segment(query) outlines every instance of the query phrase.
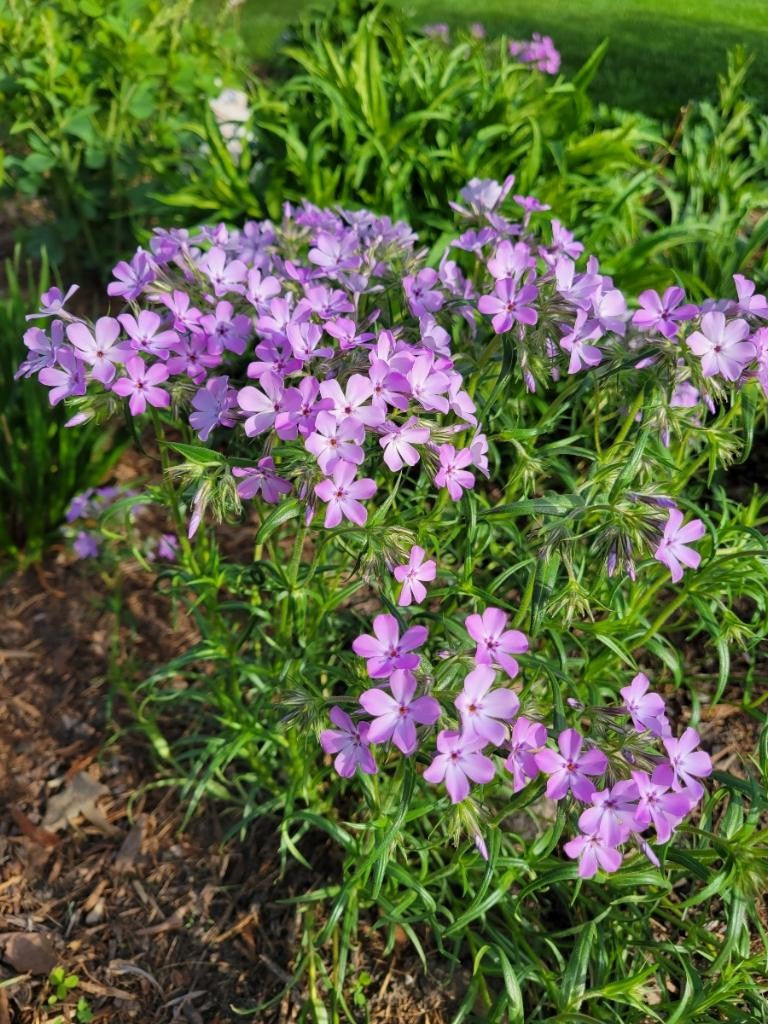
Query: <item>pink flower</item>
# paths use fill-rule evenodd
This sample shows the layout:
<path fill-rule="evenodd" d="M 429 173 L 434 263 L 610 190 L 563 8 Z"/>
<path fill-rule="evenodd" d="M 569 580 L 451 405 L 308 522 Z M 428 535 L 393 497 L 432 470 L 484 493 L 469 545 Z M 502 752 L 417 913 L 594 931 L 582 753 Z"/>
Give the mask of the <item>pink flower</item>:
<path fill-rule="evenodd" d="M 599 833 L 587 835 L 581 834 L 565 844 L 563 848 L 568 857 L 579 860 L 578 874 L 582 878 L 587 879 L 593 877 L 601 867 L 608 872 L 613 872 L 619 869 L 622 862 L 622 855 Z"/>
<path fill-rule="evenodd" d="M 528 648 L 528 641 L 524 634 L 519 631 L 506 629 L 508 617 L 501 609 L 490 607 L 481 614 L 469 615 L 465 620 L 465 626 L 471 638 L 476 641 L 475 660 L 477 664 L 486 665 L 497 664 L 513 679 L 519 670 L 518 663 L 512 655 L 526 652 Z"/>
<path fill-rule="evenodd" d="M 686 340 L 688 347 L 701 358 L 702 372 L 707 377 L 719 374 L 727 380 L 733 382 L 738 380 L 747 365 L 756 355 L 755 345 L 746 339 L 750 331 L 748 323 L 742 319 L 736 319 L 726 323 L 725 315 L 717 310 L 703 315 L 701 321 L 701 330 L 693 332 Z"/>
<path fill-rule="evenodd" d="M 179 341 L 177 331 L 161 329 L 164 323 L 157 313 L 147 310 L 140 310 L 137 318 L 130 314 L 120 314 L 117 318 L 125 331 L 132 340 L 124 346 L 136 351 L 163 358 Z"/>
<path fill-rule="evenodd" d="M 508 332 L 516 322 L 530 326 L 537 322 L 538 314 L 530 304 L 538 298 L 538 288 L 529 284 L 523 285 L 518 292 L 516 279 L 507 278 L 496 281 L 493 294 L 480 297 L 477 308 L 483 314 L 492 316 L 492 325 L 496 334 Z"/>
<path fill-rule="evenodd" d="M 595 787 L 588 777 L 602 775 L 608 766 L 608 760 L 605 754 L 596 748 L 587 749 L 582 755 L 583 738 L 574 728 L 562 731 L 558 738 L 559 753 L 549 749 L 543 750 L 535 755 L 536 764 L 541 771 L 549 775 L 546 794 L 549 799 L 558 800 L 563 798 L 570 790 L 577 799 L 587 802 L 591 800 Z"/>
<path fill-rule="evenodd" d="M 414 445 L 428 443 L 430 436 L 429 428 L 420 426 L 418 421 L 415 417 L 411 417 L 401 426 L 387 423 L 387 432 L 381 437 L 379 442 L 384 451 L 383 460 L 391 471 L 397 472 L 405 465 L 414 466 L 419 460 L 419 453 Z"/>
<path fill-rule="evenodd" d="M 395 670 L 390 679 L 391 694 L 377 688 L 367 690 L 360 697 L 360 705 L 375 718 L 370 724 L 368 739 L 371 743 L 383 743 L 391 740 L 406 757 L 416 750 L 418 743 L 416 724 L 433 725 L 441 714 L 440 706 L 434 698 L 426 696 L 413 699 L 416 687 L 415 677 L 409 670 Z"/>
<path fill-rule="evenodd" d="M 496 670 L 487 665 L 480 665 L 465 677 L 463 691 L 456 697 L 455 704 L 460 713 L 463 733 L 467 736 L 475 734 L 494 746 L 501 746 L 507 738 L 508 731 L 505 723 L 511 721 L 517 713 L 520 703 L 516 694 L 511 690 L 502 688 L 490 691 L 495 680 Z"/>
<path fill-rule="evenodd" d="M 333 378 L 320 383 L 320 394 L 330 402 L 329 409 L 339 421 L 350 418 L 366 426 L 372 427 L 381 425 L 386 417 L 385 407 L 381 404 L 365 404 L 373 395 L 373 386 L 369 378 L 360 374 L 353 374 L 347 383 L 345 392 L 342 390 L 338 381 Z"/>
<path fill-rule="evenodd" d="M 159 362 L 147 368 L 141 356 L 133 356 L 127 361 L 125 368 L 128 376 L 118 379 L 112 386 L 112 391 L 122 397 L 130 396 L 129 407 L 131 414 L 135 416 L 142 414 L 148 405 L 158 408 L 167 408 L 170 404 L 170 395 L 158 385 L 168 379 L 169 372 L 166 366 Z"/>
<path fill-rule="evenodd" d="M 644 771 L 633 771 L 632 776 L 638 790 L 638 805 L 634 822 L 638 829 L 643 830 L 652 822 L 656 830 L 658 842 L 664 843 L 669 839 L 674 829 L 691 809 L 691 797 L 684 793 L 669 792 L 668 786 L 654 781 Z"/>
<path fill-rule="evenodd" d="M 492 760 L 480 752 L 487 743 L 483 738 L 476 736 L 466 736 L 456 731 L 444 730 L 438 734 L 436 743 L 439 752 L 422 775 L 425 780 L 433 784 L 445 783 L 446 789 L 453 803 L 459 803 L 468 796 L 470 789 L 469 780 L 480 784 L 490 782 L 495 773 L 495 766 Z"/>
<path fill-rule="evenodd" d="M 570 358 L 568 370 L 569 374 L 575 374 L 586 367 L 590 368 L 599 365 L 603 357 L 602 351 L 596 346 L 589 344 L 589 342 L 599 340 L 602 336 L 602 332 L 598 323 L 594 320 L 587 320 L 587 314 L 583 309 L 579 309 L 572 330 L 564 335 L 560 340 L 561 347 L 570 353 Z"/>
<path fill-rule="evenodd" d="M 319 737 L 322 748 L 327 754 L 337 754 L 334 763 L 335 769 L 340 776 L 347 778 L 353 776 L 358 765 L 365 774 L 375 774 L 377 768 L 368 743 L 369 723 L 354 723 L 349 716 L 338 707 L 333 707 L 330 712 L 330 719 L 339 729 L 322 730 Z"/>
<path fill-rule="evenodd" d="M 664 737 L 662 741 L 669 757 L 669 765 L 662 765 L 654 772 L 653 781 L 667 780 L 676 792 L 686 787 L 696 800 L 703 794 L 704 788 L 697 779 L 707 777 L 712 773 L 712 764 L 710 756 L 704 751 L 696 749 L 701 739 L 695 729 L 688 727 L 680 738 Z"/>
<path fill-rule="evenodd" d="M 512 729 L 512 735 L 508 746 L 509 754 L 504 764 L 513 777 L 513 792 L 517 793 L 524 788 L 526 784 L 540 773 L 534 756 L 546 744 L 547 736 L 545 727 L 540 723 L 533 722 L 522 716 L 516 720 Z"/>
<path fill-rule="evenodd" d="M 420 604 L 426 596 L 426 589 L 422 583 L 433 581 L 436 576 L 436 564 L 434 560 L 424 561 L 425 551 L 422 547 L 415 545 L 411 548 L 408 564 L 395 567 L 394 576 L 397 581 L 404 583 L 398 603 L 402 607 L 408 606 L 413 602 Z"/>
<path fill-rule="evenodd" d="M 421 405 L 424 409 L 432 411 L 436 410 L 445 413 L 449 412 L 449 402 L 444 396 L 450 387 L 451 381 L 447 374 L 434 368 L 434 358 L 431 352 L 416 358 L 407 375 L 408 381 L 413 399 Z"/>
<path fill-rule="evenodd" d="M 670 569 L 673 582 L 678 583 L 683 577 L 683 566 L 695 569 L 700 565 L 701 557 L 697 551 L 689 549 L 687 545 L 702 538 L 706 532 L 703 522 L 697 518 L 683 525 L 683 514 L 678 508 L 672 508 L 669 513 L 669 517 L 664 529 L 662 538 L 654 554 L 654 558 L 664 564 Z"/>
<path fill-rule="evenodd" d="M 367 520 L 367 511 L 360 501 L 371 498 L 377 489 L 375 482 L 369 478 L 355 480 L 356 467 L 349 462 L 343 461 L 338 464 L 334 470 L 331 479 L 326 479 L 315 485 L 315 492 L 321 500 L 328 503 L 324 524 L 326 528 L 334 528 L 345 518 L 361 527 Z"/>
<path fill-rule="evenodd" d="M 306 449 L 314 455 L 322 472 L 326 474 L 332 473 L 340 463 L 345 462 L 358 466 L 364 461 L 364 452 L 362 446 L 364 439 L 365 429 L 362 423 L 352 417 L 339 421 L 332 413 L 322 411 L 317 415 L 315 430 L 304 442 Z"/>
<path fill-rule="evenodd" d="M 623 780 L 616 783 L 611 789 L 593 792 L 591 800 L 593 806 L 585 810 L 579 817 L 579 829 L 586 834 L 599 834 L 611 845 L 617 845 L 627 839 L 633 830 L 637 808 L 638 792 L 636 782 L 629 780 Z"/>
<path fill-rule="evenodd" d="M 648 692 L 650 683 L 647 677 L 642 673 L 638 673 L 632 680 L 630 685 L 621 689 L 620 693 L 624 700 L 624 706 L 631 717 L 635 728 L 639 733 L 648 730 L 655 736 L 660 737 L 669 734 L 669 724 L 666 718 L 664 701 L 658 693 Z"/>
<path fill-rule="evenodd" d="M 475 476 L 465 468 L 472 464 L 472 452 L 468 449 L 457 450 L 451 444 L 444 444 L 438 447 L 439 461 L 439 468 L 435 477 L 435 482 L 438 487 L 446 487 L 452 500 L 456 501 L 460 500 L 464 489 L 474 488 Z"/>
<path fill-rule="evenodd" d="M 400 638 L 398 623 L 393 615 L 383 614 L 374 618 L 373 623 L 374 635 L 366 634 L 357 637 L 352 645 L 353 651 L 367 660 L 367 672 L 373 678 L 390 677 L 395 670 L 404 669 L 413 670 L 419 666 L 420 656 L 411 652 L 425 643 L 428 635 L 428 630 L 422 626 L 412 626 Z"/>
<path fill-rule="evenodd" d="M 300 398 L 295 388 L 284 389 L 282 378 L 270 371 L 266 371 L 259 379 L 260 388 L 249 385 L 242 388 L 237 395 L 237 402 L 241 409 L 249 414 L 244 423 L 244 429 L 247 436 L 251 437 L 265 432 L 274 426 L 278 414 L 297 409 L 300 403 Z"/>

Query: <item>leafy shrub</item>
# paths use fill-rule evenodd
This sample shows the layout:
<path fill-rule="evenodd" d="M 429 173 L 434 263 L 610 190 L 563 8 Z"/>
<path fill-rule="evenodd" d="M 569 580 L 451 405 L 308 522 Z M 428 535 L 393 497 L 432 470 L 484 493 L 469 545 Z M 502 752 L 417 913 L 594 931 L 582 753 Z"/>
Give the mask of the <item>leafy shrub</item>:
<path fill-rule="evenodd" d="M 301 840 L 324 832 L 344 852 L 344 878 L 304 898 L 306 1015 L 342 1014 L 351 940 L 368 909 L 392 949 L 399 928 L 425 959 L 425 931 L 442 955 L 473 964 L 459 1020 L 707 1020 L 698 1011 L 713 1006 L 728 1019 L 765 1019 L 764 989 L 749 942 L 762 933 L 756 896 L 766 885 L 764 812 L 768 730 L 746 781 L 719 770 L 711 797 L 697 779 L 713 770 L 694 729 L 670 718 L 675 690 L 690 691 L 693 727 L 699 719 L 703 672 L 714 703 L 732 680 L 730 652 L 739 650 L 743 707 L 757 716 L 756 651 L 766 634 L 768 562 L 765 495 L 729 496 L 723 468 L 744 455 L 765 408 L 768 301 L 739 277 L 736 297 L 693 306 L 679 289 L 641 295 L 634 310 L 570 233 L 531 197 L 511 198 L 510 184 L 474 180 L 456 205 L 465 229 L 433 269 L 407 226 L 360 212 L 288 208 L 280 222 L 155 233 L 151 248 L 118 269 L 109 291 L 125 312 L 92 323 L 58 308 L 44 308 L 69 341 L 38 376 L 85 421 L 128 413 L 152 427 L 165 471 L 161 482 L 107 511 L 109 534 L 127 503 L 161 502 L 177 534 L 177 550 L 166 549 L 161 576 L 195 616 L 201 642 L 124 695 L 192 809 L 204 794 L 235 802 L 238 830 L 258 815 L 278 813 L 282 854 L 303 859 Z M 208 522 L 256 518 L 252 561 L 226 559 Z M 715 899 L 726 931 L 718 936 L 689 911 Z M 449 772 L 451 746 L 463 741 L 472 788 Z M 610 786 L 624 801 L 616 820 L 594 821 Z M 600 846 L 601 874 L 574 898 L 573 881 L 593 875 L 589 846 Z M 703 960 L 696 974 L 679 952 L 686 935 Z M 470 721 L 496 681 L 489 722 Z M 332 938 L 336 961 L 325 974 L 322 951 Z M 320 928 L 314 911 L 321 901 L 329 910 Z"/>
<path fill-rule="evenodd" d="M 120 446 L 113 443 L 113 433 L 94 426 L 79 430 L 65 429 L 67 417 L 62 407 L 52 411 L 48 401 L 34 381 L 15 377 L 23 347 L 20 338 L 26 330 L 30 342 L 37 329 L 24 321 L 31 294 L 48 289 L 49 271 L 46 259 L 37 275 L 30 267 L 23 268 L 18 247 L 13 260 L 6 261 L 4 294 L 0 293 L 0 483 L 0 558 L 33 559 L 39 556 L 61 522 L 71 498 L 89 485 L 99 481 L 119 454 Z"/>
<path fill-rule="evenodd" d="M 4 150 L 4 191 L 44 201 L 46 211 L 32 241 L 45 244 L 55 263 L 66 259 L 73 270 L 100 271 L 134 242 L 134 225 L 144 223 L 158 205 L 151 195 L 160 185 L 166 189 L 183 180 L 184 164 L 200 147 L 187 122 L 200 120 L 202 106 L 217 90 L 216 80 L 230 72 L 236 55 L 236 41 L 221 19 L 215 27 L 192 15 L 192 0 L 1 0 L 0 5 L 0 151 Z"/>

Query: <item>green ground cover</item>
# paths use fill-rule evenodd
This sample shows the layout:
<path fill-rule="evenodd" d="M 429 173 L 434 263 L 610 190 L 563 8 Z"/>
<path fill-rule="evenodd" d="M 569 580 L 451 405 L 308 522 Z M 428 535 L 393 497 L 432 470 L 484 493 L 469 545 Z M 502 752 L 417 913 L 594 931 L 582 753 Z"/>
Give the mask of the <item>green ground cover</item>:
<path fill-rule="evenodd" d="M 763 0 L 735 0 L 727 5 L 718 0 L 591 0 L 587 3 L 557 0 L 542 5 L 538 0 L 443 0 L 437 5 L 427 0 L 418 0 L 404 5 L 418 22 L 444 21 L 457 26 L 481 20 L 490 32 L 524 36 L 536 31 L 552 35 L 563 56 L 564 71 L 574 72 L 605 36 L 611 39 L 608 54 L 592 91 L 596 99 L 671 118 L 683 103 L 713 92 L 716 73 L 723 69 L 725 50 L 742 42 L 757 55 L 751 78 L 753 92 L 759 96 L 768 95 L 768 8 Z M 308 5 L 300 0 L 245 0 L 238 12 L 249 51 L 260 57 L 268 56 L 285 27 Z"/>

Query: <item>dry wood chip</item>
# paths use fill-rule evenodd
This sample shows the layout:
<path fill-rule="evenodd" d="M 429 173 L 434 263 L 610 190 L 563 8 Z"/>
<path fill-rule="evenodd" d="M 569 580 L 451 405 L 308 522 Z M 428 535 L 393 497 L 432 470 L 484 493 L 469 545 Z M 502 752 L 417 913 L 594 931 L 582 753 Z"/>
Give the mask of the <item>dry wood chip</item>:
<path fill-rule="evenodd" d="M 26 836 L 34 842 L 43 847 L 51 847 L 56 845 L 58 841 L 57 836 L 51 832 L 40 826 L 35 825 L 26 815 L 13 805 L 10 805 L 8 809 L 10 814 L 19 830 Z"/>
<path fill-rule="evenodd" d="M 14 933 L 0 933 L 0 947 L 2 958 L 16 970 L 20 972 L 36 975 L 48 975 L 58 961 L 56 951 L 51 942 L 43 934 L 30 932 L 16 932 Z"/>
<path fill-rule="evenodd" d="M 50 798 L 42 826 L 49 831 L 58 831 L 74 824 L 83 817 L 106 835 L 114 835 L 119 831 L 106 820 L 103 813 L 97 806 L 97 801 L 109 792 L 106 786 L 94 780 L 87 772 L 78 772 L 64 788 L 61 792 Z"/>
<path fill-rule="evenodd" d="M 147 817 L 146 815 L 140 815 L 126 836 L 115 858 L 114 867 L 115 872 L 120 873 L 128 872 L 134 869 L 135 862 L 140 853 L 144 839 Z"/>

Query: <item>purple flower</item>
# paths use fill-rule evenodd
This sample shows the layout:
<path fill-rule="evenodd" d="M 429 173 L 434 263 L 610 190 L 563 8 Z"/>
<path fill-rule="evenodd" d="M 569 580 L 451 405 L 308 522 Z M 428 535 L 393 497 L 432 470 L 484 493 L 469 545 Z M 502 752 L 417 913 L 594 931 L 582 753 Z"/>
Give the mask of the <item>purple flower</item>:
<path fill-rule="evenodd" d="M 494 690 L 490 689 L 495 680 L 496 670 L 487 665 L 480 665 L 465 677 L 463 691 L 456 697 L 455 704 L 460 713 L 463 733 L 467 735 L 476 735 L 495 746 L 501 746 L 507 738 L 508 732 L 506 725 L 501 723 L 510 722 L 518 712 L 520 704 L 518 697 L 512 690 L 502 688 Z"/>
<path fill-rule="evenodd" d="M 654 782 L 669 778 L 669 783 L 675 791 L 686 788 L 696 800 L 703 794 L 704 788 L 698 780 L 709 776 L 712 772 L 712 764 L 710 756 L 704 751 L 697 749 L 701 739 L 696 731 L 689 726 L 678 740 L 667 735 L 662 741 L 669 759 L 669 765 L 661 765 L 654 774 Z"/>
<path fill-rule="evenodd" d="M 539 316 L 536 311 L 530 304 L 538 297 L 538 288 L 529 284 L 524 285 L 518 290 L 516 281 L 512 278 L 496 280 L 493 294 L 481 296 L 478 302 L 478 310 L 485 315 L 492 316 L 492 325 L 496 334 L 508 332 L 516 322 L 527 325 L 535 325 Z"/>
<path fill-rule="evenodd" d="M 282 378 L 268 370 L 260 378 L 261 389 L 248 385 L 241 389 L 237 396 L 237 402 L 241 409 L 249 414 L 244 423 L 244 429 L 247 436 L 252 437 L 265 432 L 274 426 L 278 414 L 289 409 L 297 409 L 300 403 L 299 394 L 293 389 L 284 390 Z"/>
<path fill-rule="evenodd" d="M 768 302 L 763 294 L 755 294 L 755 283 L 742 275 L 736 273 L 733 277 L 738 296 L 737 307 L 744 313 L 762 318 L 768 318 Z"/>
<path fill-rule="evenodd" d="M 373 678 L 384 678 L 390 676 L 397 669 L 413 670 L 419 666 L 420 656 L 410 652 L 426 643 L 428 630 L 422 626 L 412 626 L 400 638 L 397 620 L 391 615 L 383 614 L 374 618 L 373 623 L 374 635 L 366 634 L 357 637 L 352 645 L 353 651 L 367 660 L 367 672 Z"/>
<path fill-rule="evenodd" d="M 360 374 L 353 374 L 348 381 L 344 392 L 338 381 L 333 378 L 320 383 L 320 394 L 330 403 L 329 408 L 339 421 L 350 417 L 362 425 L 372 427 L 380 425 L 385 421 L 386 414 L 382 405 L 366 404 L 373 394 L 373 386 L 369 378 Z"/>
<path fill-rule="evenodd" d="M 327 274 L 336 273 L 341 270 L 356 270 L 360 264 L 360 257 L 356 254 L 357 246 L 357 240 L 354 233 L 334 234 L 322 230 L 317 232 L 315 239 L 315 246 L 309 250 L 308 258 L 310 262 L 323 269 Z"/>
<path fill-rule="evenodd" d="M 237 487 L 238 496 L 244 500 L 253 498 L 260 492 L 264 501 L 270 504 L 276 504 L 280 499 L 281 495 L 289 493 L 292 488 L 289 482 L 275 473 L 274 460 L 270 457 L 264 457 L 258 461 L 258 467 L 233 467 L 232 472 L 233 476 L 242 480 Z"/>
<path fill-rule="evenodd" d="M 568 370 L 569 374 L 574 374 L 587 367 L 593 367 L 599 365 L 603 357 L 602 351 L 595 346 L 588 343 L 602 338 L 602 332 L 598 323 L 594 320 L 587 320 L 587 313 L 579 308 L 571 331 L 567 332 L 560 340 L 561 347 L 570 353 L 570 360 Z"/>
<path fill-rule="evenodd" d="M 575 729 L 567 729 L 560 733 L 558 739 L 559 753 L 549 749 L 541 750 L 535 757 L 538 768 L 549 776 L 546 793 L 549 799 L 559 800 L 571 791 L 576 798 L 584 802 L 591 800 L 595 787 L 588 776 L 603 775 L 608 765 L 608 760 L 605 754 L 597 748 L 591 748 L 582 753 L 583 738 Z"/>
<path fill-rule="evenodd" d="M 131 340 L 123 344 L 125 349 L 145 353 L 162 358 L 179 342 L 178 334 L 172 330 L 161 330 L 163 323 L 161 318 L 157 313 L 147 310 L 140 310 L 137 318 L 130 314 L 120 314 L 117 318 Z"/>
<path fill-rule="evenodd" d="M 140 356 L 132 356 L 125 365 L 127 377 L 119 378 L 112 386 L 112 391 L 122 397 L 130 396 L 129 407 L 131 414 L 135 416 L 142 414 L 148 405 L 158 408 L 167 408 L 170 404 L 170 395 L 158 385 L 168 379 L 169 373 L 168 368 L 160 362 L 148 367 Z"/>
<path fill-rule="evenodd" d="M 396 670 L 391 676 L 389 683 L 391 694 L 377 688 L 366 690 L 360 697 L 360 704 L 375 719 L 370 724 L 368 738 L 371 743 L 383 743 L 391 740 L 406 757 L 415 751 L 418 744 L 416 724 L 433 725 L 441 714 L 440 704 L 433 698 L 426 695 L 415 699 L 416 679 L 409 670 Z"/>
<path fill-rule="evenodd" d="M 326 479 L 315 485 L 315 493 L 323 501 L 328 503 L 324 522 L 325 528 L 334 528 L 345 518 L 356 525 L 361 526 L 367 521 L 367 511 L 361 502 L 372 497 L 377 488 L 375 482 L 369 478 L 355 480 L 356 467 L 349 462 L 343 461 L 338 464 L 334 470 L 331 479 Z"/>
<path fill-rule="evenodd" d="M 535 260 L 532 256 L 530 248 L 525 242 L 519 242 L 513 245 L 511 241 L 505 239 L 497 247 L 492 258 L 488 262 L 487 266 L 494 279 L 498 280 L 511 279 L 518 282 L 525 272 L 536 267 Z"/>
<path fill-rule="evenodd" d="M 476 641 L 475 662 L 480 665 L 498 665 L 513 679 L 520 669 L 518 663 L 512 655 L 527 652 L 529 644 L 526 636 L 518 630 L 507 630 L 508 615 L 496 607 L 489 607 L 481 614 L 472 614 L 465 619 L 465 626 L 471 638 Z"/>
<path fill-rule="evenodd" d="M 694 304 L 681 305 L 685 297 L 684 289 L 673 285 L 665 291 L 661 298 L 655 290 L 645 290 L 637 297 L 641 308 L 633 314 L 632 323 L 642 330 L 658 332 L 668 339 L 674 337 L 678 331 L 680 322 L 689 320 L 697 315 L 698 309 Z"/>
<path fill-rule="evenodd" d="M 152 553 L 152 558 L 170 562 L 176 561 L 179 549 L 179 543 L 178 539 L 175 535 L 167 533 L 162 533 L 158 540 L 156 551 Z"/>
<path fill-rule="evenodd" d="M 702 373 L 707 377 L 719 374 L 728 381 L 737 381 L 742 374 L 746 366 L 756 355 L 755 345 L 747 339 L 750 331 L 748 323 L 742 319 L 737 319 L 727 322 L 724 313 L 717 311 L 704 313 L 701 320 L 701 330 L 693 332 L 686 340 L 686 345 L 701 359 Z"/>
<path fill-rule="evenodd" d="M 110 317 L 101 317 L 95 322 L 93 334 L 83 323 L 70 323 L 66 329 L 67 336 L 77 350 L 78 357 L 93 368 L 93 377 L 107 387 L 115 377 L 115 363 L 123 361 L 127 351 L 121 346 L 116 344 L 120 331 L 119 321 Z"/>
<path fill-rule="evenodd" d="M 205 315 L 200 318 L 200 327 L 215 340 L 220 347 L 239 355 L 245 352 L 246 344 L 252 332 L 251 318 L 243 314 L 234 315 L 233 305 L 227 301 L 219 301 L 216 306 L 214 313 Z"/>
<path fill-rule="evenodd" d="M 656 831 L 658 841 L 663 844 L 669 839 L 673 831 L 691 809 L 691 798 L 687 793 L 669 791 L 668 786 L 654 782 L 645 771 L 632 771 L 632 777 L 638 790 L 638 804 L 635 816 L 635 824 L 641 831 L 652 823 Z"/>
<path fill-rule="evenodd" d="M 76 536 L 72 545 L 75 552 L 80 559 L 95 558 L 99 556 L 101 543 L 99 537 L 92 533 L 85 531 L 80 531 Z"/>
<path fill-rule="evenodd" d="M 368 723 L 354 723 L 348 715 L 337 706 L 330 710 L 330 721 L 339 728 L 323 730 L 319 737 L 322 748 L 328 754 L 337 754 L 334 763 L 335 769 L 340 776 L 349 778 L 353 776 L 358 766 L 363 773 L 375 775 L 377 768 L 368 743 Z"/>
<path fill-rule="evenodd" d="M 14 375 L 14 380 L 39 373 L 43 369 L 54 366 L 57 358 L 57 350 L 62 346 L 64 339 L 64 326 L 62 321 L 56 320 L 51 325 L 51 338 L 43 330 L 37 327 L 28 328 L 24 333 L 23 341 L 29 353 L 28 357 L 20 364 Z"/>
<path fill-rule="evenodd" d="M 475 476 L 465 468 L 472 464 L 472 455 L 470 449 L 464 449 L 457 451 L 451 444 L 445 444 L 438 447 L 439 467 L 435 477 L 435 482 L 438 487 L 446 487 L 452 500 L 456 501 L 460 500 L 464 489 L 474 488 Z"/>
<path fill-rule="evenodd" d="M 84 364 L 78 359 L 73 351 L 66 349 L 59 349 L 56 353 L 57 365 L 46 367 L 40 371 L 38 379 L 42 384 L 52 389 L 49 396 L 50 404 L 54 406 L 67 397 L 84 395 L 86 391 Z"/>
<path fill-rule="evenodd" d="M 410 309 L 414 316 L 418 317 L 438 311 L 444 303 L 444 297 L 441 291 L 437 290 L 434 286 L 439 284 L 439 275 L 433 268 L 424 268 L 415 275 L 408 275 L 403 278 L 403 286 Z"/>
<path fill-rule="evenodd" d="M 472 178 L 465 187 L 460 190 L 460 197 L 469 204 L 469 210 L 453 202 L 448 202 L 451 207 L 464 216 L 481 215 L 495 211 L 501 204 L 513 186 L 515 180 L 514 175 L 509 175 L 502 184 L 490 179 Z M 494 233 L 489 229 L 482 229 L 487 232 L 488 239 L 494 237 Z"/>
<path fill-rule="evenodd" d="M 41 310 L 36 313 L 26 315 L 25 319 L 28 320 L 55 316 L 64 315 L 64 306 L 69 299 L 79 290 L 79 285 L 75 284 L 70 287 L 64 295 L 58 287 L 52 287 L 41 296 Z"/>
<path fill-rule="evenodd" d="M 564 844 L 563 848 L 568 857 L 579 860 L 578 874 L 581 878 L 586 879 L 592 878 L 601 867 L 608 872 L 616 872 L 622 863 L 622 854 L 600 833 L 586 835 L 581 834 Z"/>
<path fill-rule="evenodd" d="M 669 734 L 670 726 L 665 714 L 665 706 L 664 701 L 660 695 L 649 691 L 650 682 L 643 673 L 638 673 L 632 680 L 630 685 L 621 689 L 620 693 L 624 700 L 624 706 L 631 717 L 635 728 L 638 732 L 649 731 L 655 736 L 661 737 Z"/>
<path fill-rule="evenodd" d="M 480 784 L 490 782 L 495 774 L 495 767 L 492 760 L 480 752 L 486 744 L 485 740 L 478 736 L 466 736 L 451 730 L 443 730 L 438 734 L 436 744 L 439 752 L 422 775 L 425 780 L 433 784 L 444 782 L 451 801 L 455 804 L 460 802 L 468 796 L 470 789 L 470 781 Z"/>
<path fill-rule="evenodd" d="M 215 295 L 220 297 L 231 292 L 243 294 L 244 288 L 242 284 L 247 274 L 247 267 L 243 262 L 237 259 L 227 262 L 227 254 L 224 249 L 214 245 L 198 262 L 198 267 L 206 276 L 213 286 Z"/>
<path fill-rule="evenodd" d="M 226 375 L 209 379 L 203 388 L 196 392 L 192 399 L 192 405 L 195 411 L 190 414 L 189 422 L 202 441 L 206 442 L 212 430 L 218 426 L 233 427 L 237 421 L 231 410 L 237 405 L 237 394 L 229 385 L 229 379 Z"/>
<path fill-rule="evenodd" d="M 415 544 L 411 549 L 408 563 L 394 568 L 394 578 L 403 585 L 398 604 L 403 607 L 408 606 L 413 602 L 420 604 L 426 596 L 426 589 L 423 584 L 434 580 L 436 576 L 436 564 L 434 560 L 424 561 L 425 549 Z"/>
<path fill-rule="evenodd" d="M 139 249 L 129 263 L 121 261 L 113 269 L 113 275 L 117 280 L 110 283 L 107 287 L 107 294 L 112 297 L 122 297 L 128 300 L 133 300 L 139 297 L 147 286 L 153 283 L 155 279 L 155 269 L 152 262 L 147 253 Z"/>
<path fill-rule="evenodd" d="M 419 425 L 417 418 L 411 417 L 401 427 L 387 422 L 387 432 L 381 437 L 379 442 L 384 451 L 383 460 L 391 471 L 396 472 L 402 469 L 405 465 L 414 466 L 419 460 L 419 454 L 414 445 L 428 443 L 430 436 L 429 428 Z"/>
<path fill-rule="evenodd" d="M 529 781 L 538 775 L 539 771 L 534 755 L 543 748 L 547 740 L 547 733 L 545 727 L 540 723 L 532 722 L 522 715 L 514 723 L 510 740 L 508 745 L 509 753 L 504 765 L 513 777 L 513 792 L 517 793 L 525 787 Z"/>
<path fill-rule="evenodd" d="M 443 395 L 450 389 L 451 381 L 448 375 L 435 368 L 435 358 L 430 352 L 416 358 L 407 374 L 407 378 L 412 396 L 424 409 L 432 411 L 436 410 L 445 413 L 449 411 L 449 402 Z"/>
<path fill-rule="evenodd" d="M 683 514 L 679 509 L 674 508 L 669 510 L 669 517 L 664 529 L 662 538 L 654 554 L 654 558 L 664 564 L 670 569 L 673 582 L 678 583 L 683 578 L 683 566 L 695 569 L 700 564 L 701 558 L 700 553 L 685 546 L 702 538 L 706 532 L 703 522 L 698 519 L 694 519 L 683 525 Z"/>

